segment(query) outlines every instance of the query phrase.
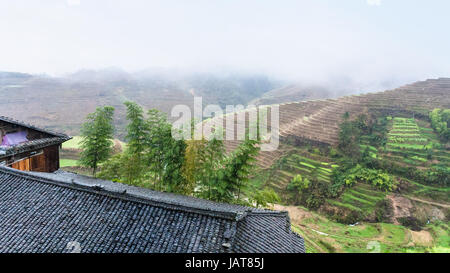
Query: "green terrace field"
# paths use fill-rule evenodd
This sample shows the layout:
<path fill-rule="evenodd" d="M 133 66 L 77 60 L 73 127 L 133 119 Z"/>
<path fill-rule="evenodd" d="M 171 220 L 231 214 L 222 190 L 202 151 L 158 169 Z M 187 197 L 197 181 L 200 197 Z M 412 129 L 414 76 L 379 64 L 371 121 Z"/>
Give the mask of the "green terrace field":
<path fill-rule="evenodd" d="M 328 158 L 319 154 L 319 152 L 308 152 L 307 149 L 295 148 L 289 152 L 286 156 L 282 157 L 271 169 L 263 171 L 253 179 L 253 183 L 260 185 L 262 184 L 269 187 L 274 188 L 281 197 L 286 197 L 287 187 L 293 177 L 299 174 L 311 180 L 315 178 L 320 181 L 330 183 L 332 170 L 338 166 Z"/>
<path fill-rule="evenodd" d="M 264 186 L 268 186 L 276 191 L 285 203 L 290 203 L 290 195 L 286 187 L 294 177 L 299 174 L 303 177 L 307 178 L 311 181 L 316 180 L 327 183 L 332 183 L 331 177 L 333 169 L 340 166 L 329 159 L 331 158 L 320 154 L 318 150 L 309 151 L 305 148 L 295 148 L 282 158 L 269 170 L 264 170 L 252 180 L 254 187 L 261 188 Z M 386 192 L 381 191 L 367 184 L 361 183 L 357 183 L 352 187 L 347 189 L 339 198 L 325 200 L 330 205 L 342 209 L 348 212 L 354 211 L 364 216 L 372 215 L 377 203 L 386 197 Z M 377 148 L 367 145 L 372 152 L 376 156 Z"/>
<path fill-rule="evenodd" d="M 442 164 L 448 166 L 450 161 L 450 154 L 440 142 L 437 136 L 425 121 L 420 121 L 410 118 L 394 117 L 387 137 L 388 141 L 384 150 L 383 159 L 389 160 L 409 166 L 429 167 L 432 165 Z"/>
<path fill-rule="evenodd" d="M 340 197 L 336 199 L 327 199 L 327 202 L 331 205 L 341 208 L 350 210 L 358 212 L 365 216 L 367 216 L 373 212 L 376 207 L 377 202 L 382 200 L 386 197 L 386 193 L 378 190 L 371 186 L 363 183 L 357 183 L 356 185 L 350 188 L 346 189 L 344 193 Z"/>
<path fill-rule="evenodd" d="M 441 202 L 450 203 L 450 188 L 446 187 L 437 187 L 425 185 L 405 178 L 401 178 L 404 180 L 409 181 L 407 182 L 411 184 L 411 187 L 408 192 L 407 195 L 413 197 L 425 198 L 432 201 L 437 201 Z"/>

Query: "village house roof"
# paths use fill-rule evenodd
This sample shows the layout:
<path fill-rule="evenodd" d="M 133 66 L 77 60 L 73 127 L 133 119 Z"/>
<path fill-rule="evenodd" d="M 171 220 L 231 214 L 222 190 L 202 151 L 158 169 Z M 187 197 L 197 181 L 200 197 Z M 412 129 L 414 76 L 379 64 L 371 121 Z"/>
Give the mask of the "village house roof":
<path fill-rule="evenodd" d="M 28 141 L 16 145 L 10 146 L 2 146 L 0 138 L 0 158 L 7 157 L 17 154 L 32 151 L 54 145 L 60 144 L 72 138 L 67 135 L 62 133 L 59 133 L 37 127 L 24 122 L 15 120 L 4 116 L 0 116 L 0 123 L 2 122 L 14 125 L 23 128 L 32 130 L 38 132 L 42 133 L 45 137 L 36 139 L 32 139 Z"/>
<path fill-rule="evenodd" d="M 0 252 L 70 252 L 74 244 L 79 245 L 81 252 L 122 253 L 180 252 L 185 253 L 201 252 L 206 253 L 305 253 L 304 240 L 290 229 L 290 222 L 287 212 L 279 212 L 213 202 L 181 195 L 158 192 L 147 189 L 87 177 L 60 171 L 53 173 L 43 173 L 25 172 L 5 167 L 0 167 L 0 245 Z"/>

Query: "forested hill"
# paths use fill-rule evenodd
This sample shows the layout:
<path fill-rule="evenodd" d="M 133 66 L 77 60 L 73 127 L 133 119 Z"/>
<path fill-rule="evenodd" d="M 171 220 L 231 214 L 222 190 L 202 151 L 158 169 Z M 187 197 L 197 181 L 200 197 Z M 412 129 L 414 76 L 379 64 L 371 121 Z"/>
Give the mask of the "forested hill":
<path fill-rule="evenodd" d="M 0 72 L 0 114 L 29 122 L 41 126 L 74 135 L 78 134 L 80 126 L 87 114 L 94 111 L 96 107 L 103 105 L 110 105 L 116 108 L 116 124 L 120 135 L 123 128 L 125 117 L 123 102 L 128 100 L 137 102 L 146 109 L 154 108 L 169 113 L 173 106 L 180 104 L 192 106 L 194 96 L 203 96 L 203 105 L 210 104 L 228 105 L 245 104 L 266 92 L 279 87 L 281 84 L 262 75 L 256 75 L 228 74 L 224 75 L 208 74 L 180 74 L 164 72 L 150 72 L 128 73 L 115 69 L 107 69 L 98 71 L 84 70 L 62 77 L 53 77 L 42 75 L 34 75 L 12 72 Z"/>

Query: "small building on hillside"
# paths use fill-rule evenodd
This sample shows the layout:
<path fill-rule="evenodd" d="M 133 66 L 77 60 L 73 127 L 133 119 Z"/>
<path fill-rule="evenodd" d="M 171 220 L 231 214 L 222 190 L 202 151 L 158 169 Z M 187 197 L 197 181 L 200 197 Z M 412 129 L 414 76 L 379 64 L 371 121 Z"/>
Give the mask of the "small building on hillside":
<path fill-rule="evenodd" d="M 30 125 L 23 122 L 17 121 L 7 117 L 0 116 L 0 166 L 5 166 L 25 171 L 48 172 L 53 172 L 59 169 L 59 149 L 62 143 L 70 139 L 67 135 L 53 132 Z"/>

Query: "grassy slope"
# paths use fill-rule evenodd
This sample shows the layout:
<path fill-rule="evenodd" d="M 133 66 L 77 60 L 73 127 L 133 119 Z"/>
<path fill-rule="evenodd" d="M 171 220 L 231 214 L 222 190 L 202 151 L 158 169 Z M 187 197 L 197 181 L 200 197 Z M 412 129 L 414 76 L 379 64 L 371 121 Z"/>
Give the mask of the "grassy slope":
<path fill-rule="evenodd" d="M 308 253 L 324 252 L 352 252 L 352 253 L 376 251 L 376 247 L 379 243 L 379 251 L 383 253 L 412 252 L 450 252 L 450 237 L 448 233 L 448 223 L 439 222 L 427 225 L 423 231 L 419 232 L 412 231 L 402 226 L 384 223 L 363 223 L 353 226 L 346 225 L 334 222 L 316 213 L 308 211 L 304 208 L 300 207 L 283 207 L 279 206 L 276 208 L 290 211 L 293 230 L 302 235 L 305 239 Z M 375 249 L 370 247 L 375 245 Z"/>
<path fill-rule="evenodd" d="M 81 140 L 81 136 L 73 136 L 71 140 L 67 141 L 62 144 L 62 149 L 79 149 L 80 142 Z"/>
<path fill-rule="evenodd" d="M 80 149 L 80 143 L 82 139 L 81 136 L 74 136 L 71 140 L 67 141 L 62 144 L 62 148 L 60 161 L 60 165 L 62 168 L 67 167 L 74 167 L 78 166 L 78 162 Z M 126 146 L 126 143 L 121 141 L 115 138 L 114 142 L 115 144 L 119 143 L 123 150 Z"/>
<path fill-rule="evenodd" d="M 60 159 L 60 167 L 63 168 L 63 167 L 76 166 L 78 165 L 78 161 L 77 160 L 69 159 Z"/>
<path fill-rule="evenodd" d="M 67 141 L 62 144 L 62 149 L 80 149 L 80 143 L 82 139 L 81 136 L 73 136 L 71 140 Z M 126 143 L 121 141 L 117 139 L 115 139 L 114 142 L 117 143 L 117 142 L 120 143 L 121 146 L 124 147 L 126 146 Z"/>

